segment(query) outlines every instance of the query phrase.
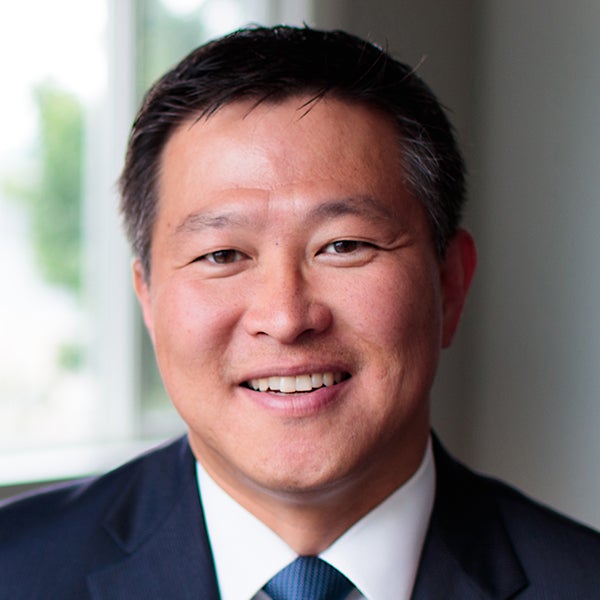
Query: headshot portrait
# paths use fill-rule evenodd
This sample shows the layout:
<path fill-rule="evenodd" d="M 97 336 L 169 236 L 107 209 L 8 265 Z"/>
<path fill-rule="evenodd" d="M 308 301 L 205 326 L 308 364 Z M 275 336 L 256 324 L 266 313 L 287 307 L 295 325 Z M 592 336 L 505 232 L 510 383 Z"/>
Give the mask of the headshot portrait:
<path fill-rule="evenodd" d="M 0 502 L 0 598 L 269 600 L 594 599 L 600 582 L 600 536 L 583 513 L 567 517 L 561 504 L 527 490 L 526 467 L 510 476 L 511 455 L 525 463 L 536 460 L 536 452 L 524 453 L 512 431 L 526 430 L 533 444 L 552 418 L 525 405 L 509 428 L 501 420 L 513 414 L 515 400 L 497 397 L 518 384 L 511 377 L 484 393 L 503 374 L 491 359 L 502 351 L 508 364 L 522 356 L 518 332 L 494 337 L 478 319 L 490 305 L 496 270 L 508 269 L 507 263 L 489 264 L 498 232 L 486 237 L 484 225 L 494 219 L 495 233 L 503 228 L 500 209 L 477 199 L 495 165 L 492 145 L 479 155 L 477 135 L 426 79 L 428 56 L 404 57 L 383 40 L 353 33 L 355 27 L 303 25 L 244 25 L 201 42 L 153 79 L 128 126 L 126 148 L 117 183 L 118 213 L 131 255 L 131 285 L 148 343 L 135 354 L 152 353 L 163 390 L 183 429 L 119 464 L 20 493 Z M 513 218 L 531 232 L 547 215 L 522 209 Z M 553 480 L 576 475 L 576 468 L 548 462 Z M 515 288 L 498 293 L 518 323 L 521 317 L 507 294 L 520 286 L 514 276 Z M 479 97 L 478 115 L 490 109 L 493 87 Z M 529 368 L 527 375 L 539 383 L 553 378 Z M 471 159 L 478 173 L 471 186 Z M 578 495 L 571 484 L 560 493 Z M 577 402 L 575 389 L 565 404 Z"/>

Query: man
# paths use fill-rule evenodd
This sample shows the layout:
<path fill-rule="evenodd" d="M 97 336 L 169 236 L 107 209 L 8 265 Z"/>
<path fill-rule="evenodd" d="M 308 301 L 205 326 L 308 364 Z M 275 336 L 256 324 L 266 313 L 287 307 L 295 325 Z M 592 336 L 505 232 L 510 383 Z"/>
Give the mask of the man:
<path fill-rule="evenodd" d="M 429 397 L 440 350 L 451 343 L 476 264 L 471 236 L 458 226 L 464 198 L 464 168 L 448 122 L 434 96 L 409 68 L 395 61 L 378 48 L 345 33 L 279 27 L 244 30 L 197 49 L 150 90 L 134 124 L 121 184 L 124 221 L 135 252 L 134 283 L 167 392 L 188 426 L 188 436 L 103 476 L 27 498 L 6 507 L 0 519 L 0 589 L 6 598 L 190 598 L 234 600 L 343 598 L 376 600 L 439 598 L 593 598 L 600 583 L 599 535 L 550 512 L 496 481 L 476 476 L 452 460 L 429 431 Z M 330 596 L 320 595 L 327 581 Z"/>

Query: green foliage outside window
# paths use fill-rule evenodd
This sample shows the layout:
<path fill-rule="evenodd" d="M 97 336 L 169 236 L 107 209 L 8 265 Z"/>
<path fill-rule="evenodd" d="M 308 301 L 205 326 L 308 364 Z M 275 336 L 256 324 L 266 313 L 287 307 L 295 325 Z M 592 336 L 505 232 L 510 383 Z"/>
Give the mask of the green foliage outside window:
<path fill-rule="evenodd" d="M 47 82 L 34 90 L 34 98 L 39 118 L 39 144 L 37 148 L 39 169 L 30 182 L 12 182 L 12 195 L 15 199 L 24 201 L 28 209 L 31 227 L 31 237 L 39 270 L 46 281 L 64 287 L 78 293 L 81 287 L 81 229 L 82 195 L 83 133 L 83 112 L 79 100 L 73 95 Z"/>

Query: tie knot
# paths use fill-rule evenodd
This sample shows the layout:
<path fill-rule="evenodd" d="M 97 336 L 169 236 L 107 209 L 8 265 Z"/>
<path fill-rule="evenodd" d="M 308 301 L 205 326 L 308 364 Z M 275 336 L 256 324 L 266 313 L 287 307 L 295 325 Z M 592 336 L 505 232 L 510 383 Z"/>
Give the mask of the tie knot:
<path fill-rule="evenodd" d="M 353 588 L 353 584 L 335 568 L 317 557 L 311 556 L 301 556 L 278 573 L 265 585 L 264 590 L 273 600 L 343 600 Z"/>

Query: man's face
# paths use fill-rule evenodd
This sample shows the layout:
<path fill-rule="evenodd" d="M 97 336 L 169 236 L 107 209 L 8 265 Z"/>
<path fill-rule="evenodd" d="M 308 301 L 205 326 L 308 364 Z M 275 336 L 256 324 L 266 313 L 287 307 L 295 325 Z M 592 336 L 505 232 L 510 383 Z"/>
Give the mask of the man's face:
<path fill-rule="evenodd" d="M 464 252 L 451 248 L 443 265 L 436 256 L 425 211 L 405 188 L 399 157 L 398 135 L 387 118 L 362 106 L 329 99 L 315 103 L 307 113 L 303 97 L 275 104 L 233 103 L 207 119 L 187 121 L 175 131 L 165 148 L 159 185 L 159 208 L 152 239 L 152 265 L 148 286 L 137 264 L 136 285 L 167 392 L 188 426 L 193 450 L 208 472 L 235 496 L 258 492 L 289 497 L 329 494 L 338 489 L 395 488 L 417 468 L 428 436 L 428 398 L 441 347 L 450 341 L 464 297 Z"/>

